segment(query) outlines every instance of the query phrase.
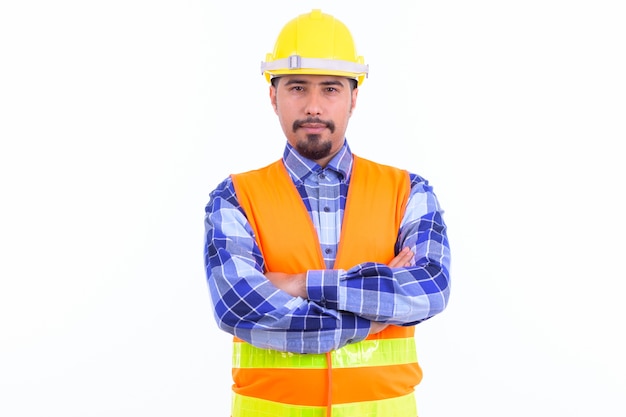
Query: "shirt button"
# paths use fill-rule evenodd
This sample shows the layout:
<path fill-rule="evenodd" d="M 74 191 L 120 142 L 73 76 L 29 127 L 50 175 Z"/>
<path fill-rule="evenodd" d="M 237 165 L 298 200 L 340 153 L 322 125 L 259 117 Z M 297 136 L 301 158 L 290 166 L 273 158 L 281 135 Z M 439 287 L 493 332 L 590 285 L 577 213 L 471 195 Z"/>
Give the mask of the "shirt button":
<path fill-rule="evenodd" d="M 329 207 L 327 206 L 326 205 L 323 209 L 323 211 L 327 213 L 331 211 Z"/>
<path fill-rule="evenodd" d="M 326 248 L 325 251 L 326 254 L 330 254 L 332 251 L 332 249 L 330 248 Z"/>
<path fill-rule="evenodd" d="M 318 176 L 319 179 L 325 179 L 326 177 L 327 176 L 323 173 L 319 173 Z"/>

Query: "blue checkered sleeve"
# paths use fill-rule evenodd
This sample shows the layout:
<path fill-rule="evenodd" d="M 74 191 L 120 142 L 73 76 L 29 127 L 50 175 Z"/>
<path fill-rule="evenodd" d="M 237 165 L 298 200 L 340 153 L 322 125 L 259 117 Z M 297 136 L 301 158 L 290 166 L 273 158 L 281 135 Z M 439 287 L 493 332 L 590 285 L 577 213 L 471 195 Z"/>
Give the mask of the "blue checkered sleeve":
<path fill-rule="evenodd" d="M 426 180 L 411 173 L 411 192 L 395 248 L 396 254 L 404 247 L 409 247 L 415 253 L 411 267 L 391 268 L 386 265 L 368 262 L 357 265 L 348 270 L 319 270 L 307 271 L 307 289 L 309 298 L 322 303 L 325 307 L 341 311 L 348 311 L 370 320 L 399 325 L 414 325 L 432 317 L 445 309 L 448 302 L 450 291 L 450 249 L 442 210 L 432 188 Z"/>
<path fill-rule="evenodd" d="M 369 332 L 370 321 L 351 312 L 331 309 L 313 301 L 291 296 L 275 287 L 264 275 L 264 261 L 249 224 L 237 200 L 231 180 L 227 177 L 210 195 L 210 199 L 205 209 L 205 232 L 204 259 L 209 290 L 213 306 L 214 315 L 219 328 L 258 347 L 298 353 L 321 353 L 333 350 L 352 342 L 363 340 Z"/>

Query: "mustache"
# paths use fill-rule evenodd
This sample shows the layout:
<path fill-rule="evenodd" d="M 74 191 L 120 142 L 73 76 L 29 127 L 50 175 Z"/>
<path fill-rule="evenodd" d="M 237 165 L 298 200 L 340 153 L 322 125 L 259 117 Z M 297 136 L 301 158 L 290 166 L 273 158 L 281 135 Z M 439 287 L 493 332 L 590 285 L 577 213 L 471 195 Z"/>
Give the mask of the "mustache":
<path fill-rule="evenodd" d="M 294 132 L 305 124 L 322 124 L 326 126 L 330 131 L 332 134 L 335 130 L 335 126 L 334 122 L 329 120 L 327 121 L 322 120 L 318 118 L 306 118 L 308 119 L 294 121 L 292 127 Z"/>

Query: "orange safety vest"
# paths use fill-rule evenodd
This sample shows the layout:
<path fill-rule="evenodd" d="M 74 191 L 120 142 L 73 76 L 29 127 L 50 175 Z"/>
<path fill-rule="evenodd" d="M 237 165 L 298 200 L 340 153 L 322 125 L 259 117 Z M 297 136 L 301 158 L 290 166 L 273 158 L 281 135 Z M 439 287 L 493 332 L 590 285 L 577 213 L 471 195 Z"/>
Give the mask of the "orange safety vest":
<path fill-rule="evenodd" d="M 325 354 L 301 354 L 257 348 L 235 337 L 233 347 L 233 394 L 232 417 L 323 417 L 327 415 L 327 407 L 332 407 L 332 417 L 374 416 L 379 417 L 413 417 L 417 415 L 413 388 L 421 381 L 422 372 L 417 360 L 414 337 L 414 327 L 389 326 L 382 331 L 369 336 L 364 340 Z M 325 265 L 316 231 L 304 204 L 281 160 L 264 168 L 232 176 L 237 197 L 252 227 L 269 271 L 300 273 L 310 269 L 324 269 Z M 355 156 L 352 175 L 347 199 L 335 268 L 347 269 L 364 261 L 387 263 L 393 259 L 395 244 L 410 192 L 410 180 L 407 172 Z"/>

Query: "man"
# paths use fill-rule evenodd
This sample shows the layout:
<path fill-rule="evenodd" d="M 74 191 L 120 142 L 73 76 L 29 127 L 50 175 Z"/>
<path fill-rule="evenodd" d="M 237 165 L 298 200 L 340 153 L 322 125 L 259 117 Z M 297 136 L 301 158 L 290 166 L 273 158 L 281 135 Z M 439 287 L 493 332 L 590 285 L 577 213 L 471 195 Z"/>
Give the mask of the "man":
<path fill-rule="evenodd" d="M 341 416 L 416 417 L 414 390 L 422 375 L 415 350 L 413 326 L 445 310 L 449 295 L 449 246 L 441 209 L 429 183 L 420 176 L 353 155 L 344 136 L 368 68 L 357 54 L 348 27 L 333 17 L 315 9 L 288 22 L 279 34 L 273 53 L 262 64 L 262 72 L 270 83 L 270 100 L 287 140 L 282 159 L 260 169 L 229 176 L 212 192 L 206 210 L 205 265 L 217 326 L 234 336 L 232 417 L 298 416 L 302 417 Z"/>

